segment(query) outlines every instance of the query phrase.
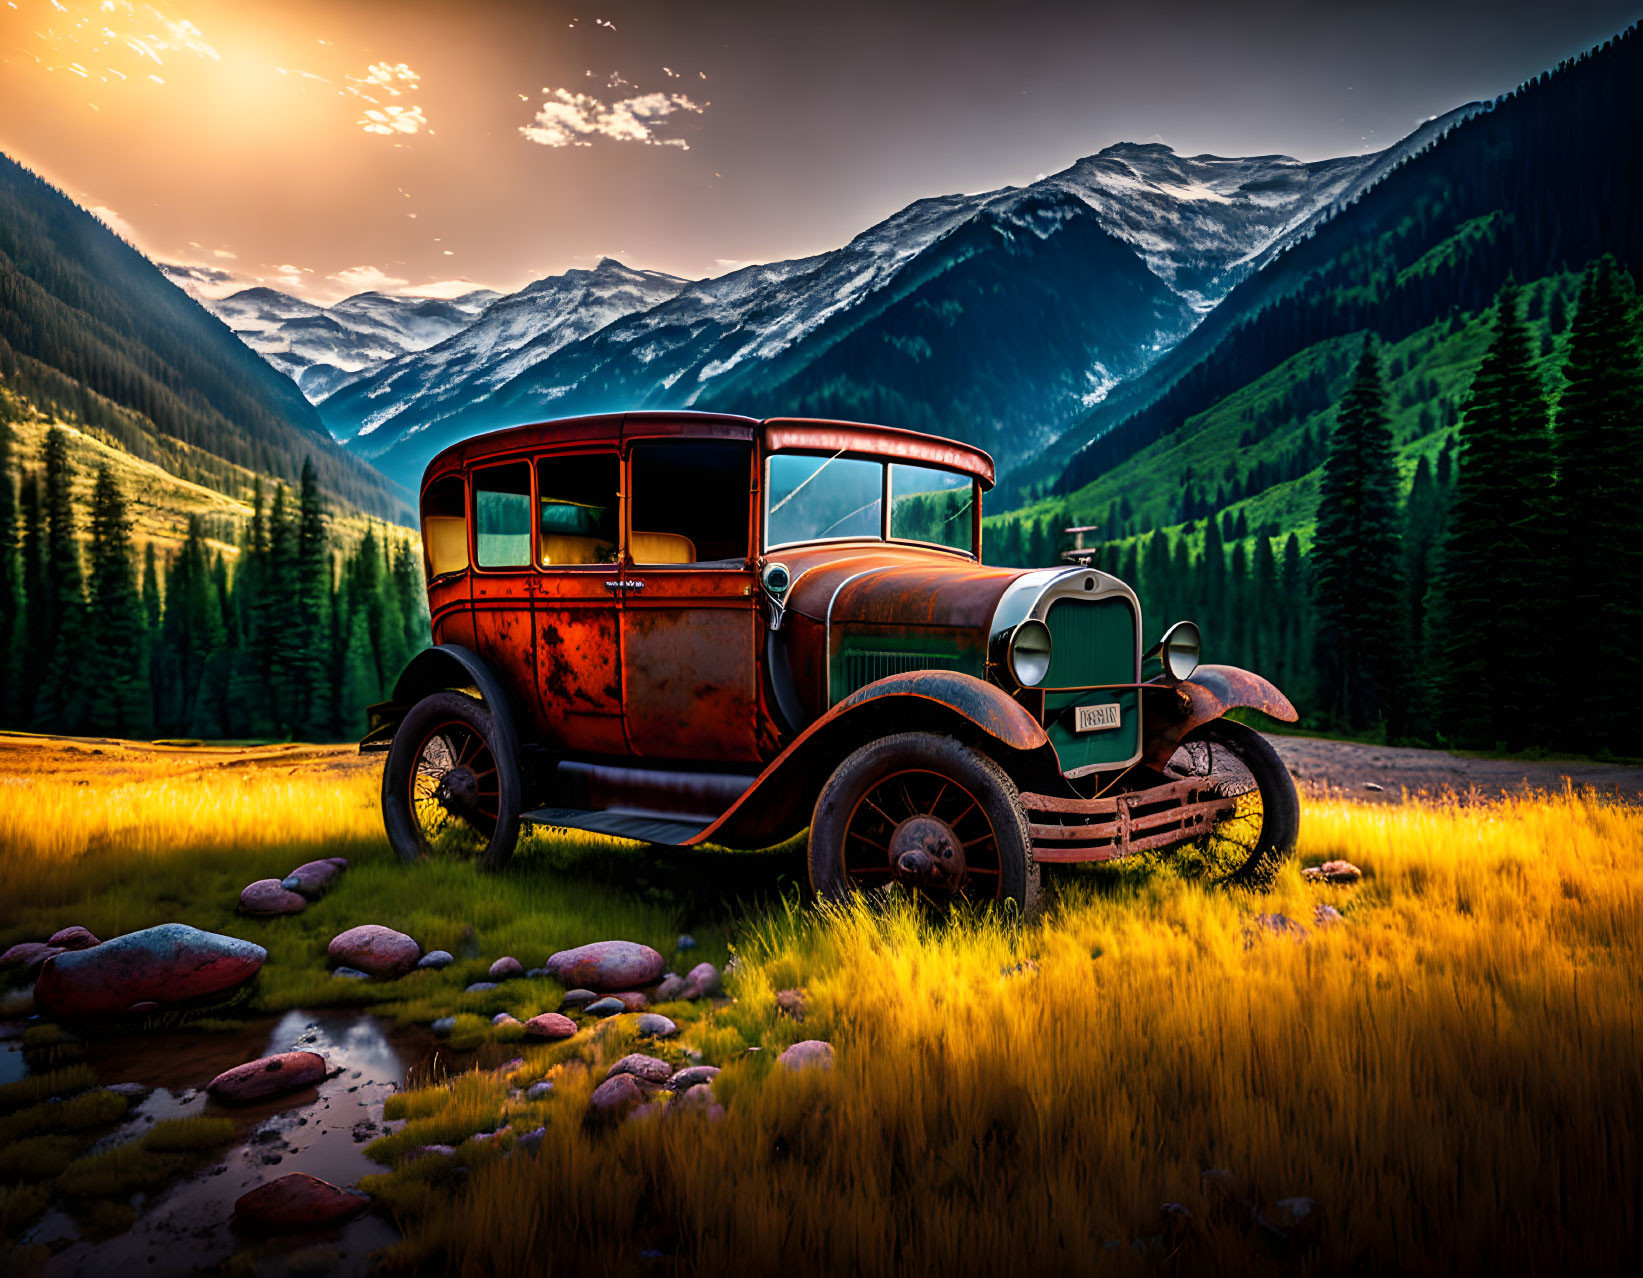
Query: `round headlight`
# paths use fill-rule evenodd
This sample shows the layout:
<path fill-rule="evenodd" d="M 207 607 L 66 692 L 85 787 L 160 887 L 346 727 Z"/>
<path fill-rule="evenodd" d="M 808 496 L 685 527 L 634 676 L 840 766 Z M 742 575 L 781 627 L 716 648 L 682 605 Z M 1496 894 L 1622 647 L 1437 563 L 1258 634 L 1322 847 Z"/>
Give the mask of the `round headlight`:
<path fill-rule="evenodd" d="M 1201 633 L 1194 622 L 1182 621 L 1171 627 L 1161 642 L 1161 659 L 1164 670 L 1172 678 L 1178 681 L 1189 679 L 1199 666 L 1201 653 Z"/>
<path fill-rule="evenodd" d="M 1008 653 L 1008 662 L 1012 676 L 1022 687 L 1034 687 L 1041 683 L 1049 672 L 1051 655 L 1051 635 L 1044 623 L 1035 619 L 1029 619 L 1019 624 L 1012 633 Z"/>

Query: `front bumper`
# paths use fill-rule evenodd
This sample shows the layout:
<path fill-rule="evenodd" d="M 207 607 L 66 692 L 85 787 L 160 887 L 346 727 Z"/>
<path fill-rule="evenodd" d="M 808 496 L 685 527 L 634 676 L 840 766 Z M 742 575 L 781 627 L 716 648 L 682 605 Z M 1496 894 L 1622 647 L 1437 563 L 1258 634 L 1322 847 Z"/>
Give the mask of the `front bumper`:
<path fill-rule="evenodd" d="M 1030 793 L 1020 794 L 1028 813 L 1034 860 L 1041 863 L 1102 862 L 1137 852 L 1171 847 L 1206 836 L 1217 822 L 1234 812 L 1235 798 L 1220 794 L 1213 781 L 1197 778 L 1164 783 L 1148 789 L 1089 799 L 1069 798 Z"/>

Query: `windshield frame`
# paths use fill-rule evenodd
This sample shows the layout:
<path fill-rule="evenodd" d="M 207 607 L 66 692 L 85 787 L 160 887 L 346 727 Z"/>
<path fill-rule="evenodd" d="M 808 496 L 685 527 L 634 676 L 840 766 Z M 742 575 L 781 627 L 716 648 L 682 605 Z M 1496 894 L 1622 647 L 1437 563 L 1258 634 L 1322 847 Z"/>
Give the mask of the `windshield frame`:
<path fill-rule="evenodd" d="M 765 452 L 761 462 L 760 549 L 763 555 L 797 547 L 852 544 L 909 546 L 939 551 L 976 562 L 980 561 L 979 550 L 983 488 L 978 477 L 962 469 L 868 452 L 842 449 L 835 452 L 806 448 L 785 448 Z M 879 531 L 877 536 L 855 535 L 807 538 L 772 543 L 769 536 L 772 494 L 771 465 L 777 457 L 812 457 L 829 462 L 835 460 L 867 461 L 880 466 Z M 891 473 L 895 465 L 910 466 L 951 474 L 968 481 L 971 493 L 969 547 L 961 548 L 942 543 L 890 536 L 891 502 Z"/>

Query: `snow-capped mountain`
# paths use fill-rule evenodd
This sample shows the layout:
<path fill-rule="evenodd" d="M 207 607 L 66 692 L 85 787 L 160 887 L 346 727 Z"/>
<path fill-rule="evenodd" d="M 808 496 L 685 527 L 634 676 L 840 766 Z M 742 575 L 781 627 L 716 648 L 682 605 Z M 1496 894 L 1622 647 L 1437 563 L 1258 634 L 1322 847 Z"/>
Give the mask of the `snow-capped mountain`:
<path fill-rule="evenodd" d="M 598 331 L 623 316 L 650 309 L 678 294 L 687 281 L 659 272 L 635 270 L 606 257 L 591 269 L 575 269 L 536 281 L 490 305 L 478 319 L 438 343 L 388 361 L 337 390 L 320 406 L 321 416 L 339 439 L 359 438 L 365 455 L 373 451 L 365 439 L 387 423 L 395 423 L 391 436 L 413 429 L 486 396 L 570 343 Z M 406 420 L 407 411 L 415 412 L 415 420 Z"/>
<path fill-rule="evenodd" d="M 326 308 L 268 287 L 256 287 L 202 303 L 266 360 L 295 381 L 310 402 L 317 402 L 359 372 L 409 351 L 422 350 L 471 325 L 501 294 L 483 288 L 451 299 L 400 296 L 364 291 Z"/>

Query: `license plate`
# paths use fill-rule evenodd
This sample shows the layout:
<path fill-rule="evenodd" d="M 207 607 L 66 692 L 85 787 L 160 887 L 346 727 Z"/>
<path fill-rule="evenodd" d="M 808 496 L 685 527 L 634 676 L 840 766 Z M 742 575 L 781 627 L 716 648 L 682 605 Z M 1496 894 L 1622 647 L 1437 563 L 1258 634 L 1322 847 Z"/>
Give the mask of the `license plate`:
<path fill-rule="evenodd" d="M 1079 733 L 1117 728 L 1121 726 L 1121 705 L 1117 703 L 1103 703 L 1105 704 L 1083 705 L 1075 707 L 1075 731 Z"/>

